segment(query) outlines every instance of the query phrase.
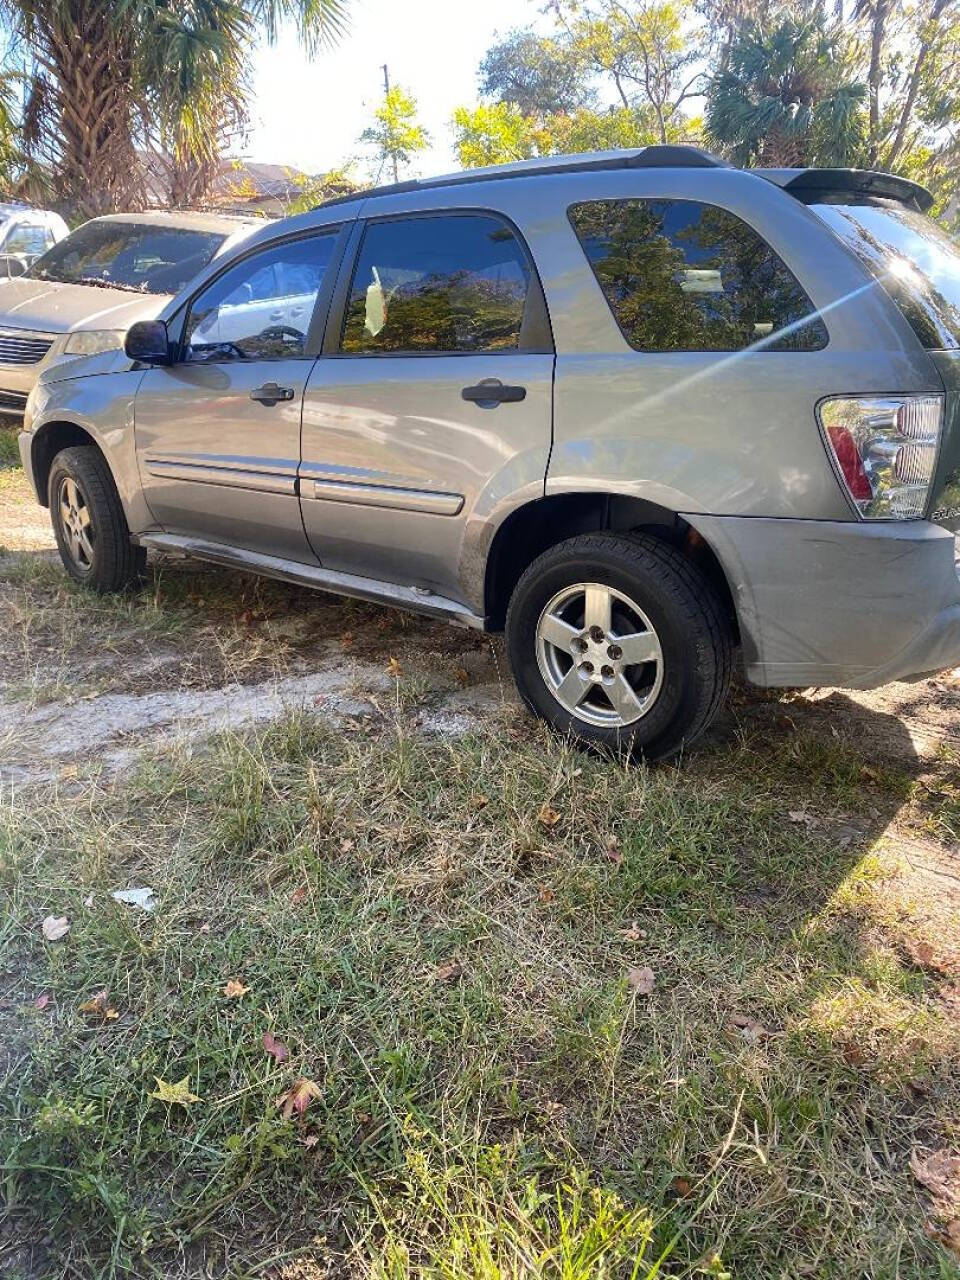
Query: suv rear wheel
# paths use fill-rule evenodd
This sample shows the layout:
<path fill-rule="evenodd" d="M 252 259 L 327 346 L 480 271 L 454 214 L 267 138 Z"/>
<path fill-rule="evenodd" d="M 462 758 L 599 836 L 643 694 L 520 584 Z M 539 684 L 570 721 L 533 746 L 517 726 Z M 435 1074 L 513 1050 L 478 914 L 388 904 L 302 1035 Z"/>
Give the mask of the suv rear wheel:
<path fill-rule="evenodd" d="M 647 535 L 579 535 L 548 550 L 529 566 L 513 592 L 506 623 L 507 645 L 516 681 L 526 704 L 555 727 L 589 745 L 654 760 L 676 753 L 706 729 L 724 702 L 731 674 L 731 631 L 714 589 L 696 567 L 675 549 Z"/>
<path fill-rule="evenodd" d="M 108 467 L 100 451 L 93 445 L 65 448 L 54 458 L 48 481 L 48 499 L 53 527 L 61 559 L 68 574 L 77 582 L 101 593 L 121 590 L 138 579 L 146 563 L 146 552 L 132 544 L 121 501 Z"/>

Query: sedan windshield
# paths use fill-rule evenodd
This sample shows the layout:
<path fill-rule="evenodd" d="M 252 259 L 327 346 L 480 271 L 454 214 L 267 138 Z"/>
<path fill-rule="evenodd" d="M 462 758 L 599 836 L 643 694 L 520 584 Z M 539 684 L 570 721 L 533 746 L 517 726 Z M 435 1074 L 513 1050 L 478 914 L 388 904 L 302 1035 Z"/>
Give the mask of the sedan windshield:
<path fill-rule="evenodd" d="M 25 274 L 30 278 L 63 283 L 82 284 L 157 294 L 175 294 L 209 262 L 225 239 L 224 233 L 124 221 L 99 220 L 86 223 L 38 258 Z"/>

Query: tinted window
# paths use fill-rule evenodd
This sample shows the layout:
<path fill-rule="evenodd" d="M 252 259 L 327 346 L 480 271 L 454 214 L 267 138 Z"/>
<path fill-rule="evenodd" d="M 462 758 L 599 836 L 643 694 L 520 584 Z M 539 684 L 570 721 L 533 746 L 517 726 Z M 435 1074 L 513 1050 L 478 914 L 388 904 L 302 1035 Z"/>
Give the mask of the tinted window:
<path fill-rule="evenodd" d="M 176 293 L 209 262 L 225 239 L 225 233 L 107 220 L 86 223 L 46 252 L 28 269 L 27 276 L 39 279 L 113 287 L 147 293 Z"/>
<path fill-rule="evenodd" d="M 926 216 L 898 205 L 857 205 L 826 204 L 814 206 L 815 210 L 846 242 L 893 297 L 925 348 L 955 349 L 960 347 L 960 247 L 938 224 Z"/>
<path fill-rule="evenodd" d="M 509 227 L 496 218 L 479 214 L 404 219 L 371 225 L 366 229 L 353 281 L 342 342 L 344 352 L 402 352 L 510 350 L 518 347 L 530 272 L 523 250 Z"/>
<path fill-rule="evenodd" d="M 779 257 L 751 227 L 722 208 L 691 201 L 629 199 L 583 203 L 570 209 L 570 219 L 626 340 L 639 351 L 736 351 L 760 342 L 762 350 L 812 350 L 826 345 L 826 330 L 801 286 Z"/>
<path fill-rule="evenodd" d="M 192 301 L 185 331 L 184 359 L 195 361 L 218 361 L 301 357 L 320 286 L 331 257 L 335 235 L 330 233 L 284 243 L 250 256 L 218 277 Z"/>

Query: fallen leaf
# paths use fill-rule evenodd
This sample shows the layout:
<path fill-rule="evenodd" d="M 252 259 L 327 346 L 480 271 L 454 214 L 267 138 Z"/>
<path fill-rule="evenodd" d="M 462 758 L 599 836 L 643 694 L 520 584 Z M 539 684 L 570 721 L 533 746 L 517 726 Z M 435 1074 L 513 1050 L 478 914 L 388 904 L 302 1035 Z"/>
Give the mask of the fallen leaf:
<path fill-rule="evenodd" d="M 285 1119 L 289 1120 L 294 1112 L 301 1116 L 312 1100 L 319 1098 L 321 1094 L 320 1086 L 313 1080 L 306 1078 L 299 1078 L 291 1085 L 290 1089 L 278 1097 L 275 1105 L 283 1108 L 283 1115 Z"/>
<path fill-rule="evenodd" d="M 538 896 L 540 901 L 546 904 L 550 902 L 554 899 L 555 895 L 554 891 L 550 888 L 545 886 L 540 889 Z"/>
<path fill-rule="evenodd" d="M 136 907 L 146 912 L 152 912 L 156 904 L 154 897 L 154 890 L 148 886 L 134 889 L 116 890 L 111 893 L 112 899 L 122 904 Z"/>
<path fill-rule="evenodd" d="M 677 1176 L 670 1182 L 670 1190 L 679 1198 L 688 1198 L 692 1193 L 692 1186 L 690 1182 L 687 1178 L 681 1176 Z"/>
<path fill-rule="evenodd" d="M 477 810 L 481 810 L 487 806 L 489 802 L 489 798 L 483 794 L 476 794 L 471 797 L 469 802 L 471 807 Z"/>
<path fill-rule="evenodd" d="M 790 822 L 797 824 L 806 824 L 811 821 L 811 817 L 806 811 L 789 811 L 787 815 Z"/>
<path fill-rule="evenodd" d="M 250 987 L 235 979 L 229 979 L 223 988 L 223 995 L 229 999 L 240 998 L 250 991 Z"/>
<path fill-rule="evenodd" d="M 42 994 L 36 998 L 35 1003 L 36 1008 L 41 1011 L 48 1007 L 50 1000 L 50 994 Z"/>
<path fill-rule="evenodd" d="M 200 1097 L 192 1093 L 189 1088 L 189 1076 L 185 1076 L 181 1081 L 174 1083 L 165 1082 L 161 1077 L 155 1077 L 157 1089 L 147 1096 L 169 1104 L 177 1104 L 185 1106 L 201 1101 Z"/>
<path fill-rule="evenodd" d="M 553 828 L 560 820 L 560 814 L 552 807 L 548 804 L 545 804 L 538 813 L 538 820 L 542 825 L 548 829 Z"/>
<path fill-rule="evenodd" d="M 319 1143 L 319 1136 L 315 1134 L 310 1134 L 301 1140 L 301 1145 L 307 1149 L 311 1149 Z"/>
<path fill-rule="evenodd" d="M 400 663 L 396 657 L 391 656 L 385 669 L 388 674 L 395 679 L 399 678 L 401 671 Z"/>
<path fill-rule="evenodd" d="M 637 921 L 633 920 L 629 928 L 620 931 L 620 935 L 624 940 L 634 942 L 646 939 L 648 935 L 646 930 L 639 927 Z"/>
<path fill-rule="evenodd" d="M 749 1043 L 755 1043 L 774 1034 L 756 1019 L 745 1015 L 734 1015 L 729 1021 L 729 1028 Z"/>
<path fill-rule="evenodd" d="M 347 631 L 342 634 L 340 638 L 340 642 L 342 649 L 347 650 L 351 649 L 354 645 L 355 639 L 354 633 Z"/>
<path fill-rule="evenodd" d="M 605 857 L 616 866 L 620 866 L 623 861 L 623 855 L 619 848 L 618 843 L 615 838 L 608 841 L 605 850 Z"/>
<path fill-rule="evenodd" d="M 205 923 L 199 926 L 199 932 L 203 934 L 209 934 L 211 931 L 211 927 L 209 923 Z"/>
<path fill-rule="evenodd" d="M 350 851 L 354 846 L 354 840 L 347 838 L 343 838 L 340 842 L 340 849 L 345 852 Z"/>
<path fill-rule="evenodd" d="M 457 683 L 463 687 L 467 686 L 470 681 L 470 676 L 468 671 L 462 667 L 458 667 L 455 672 L 455 676 Z"/>
<path fill-rule="evenodd" d="M 297 905 L 307 897 L 308 889 L 306 885 L 300 885 L 293 893 L 291 896 L 290 901 L 292 905 Z"/>
<path fill-rule="evenodd" d="M 627 970 L 627 984 L 639 995 L 648 995 L 652 993 L 655 983 L 655 976 L 652 968 L 645 967 L 632 967 Z"/>
<path fill-rule="evenodd" d="M 450 960 L 438 966 L 434 970 L 434 977 L 436 981 L 445 982 L 449 982 L 454 980 L 461 976 L 463 972 L 463 965 L 456 961 Z"/>
<path fill-rule="evenodd" d="M 109 1005 L 107 989 L 103 989 L 89 999 L 78 1006 L 78 1011 L 82 1013 L 97 1016 L 103 1021 L 111 1021 L 119 1019 L 118 1011 Z"/>
<path fill-rule="evenodd" d="M 42 923 L 43 936 L 49 941 L 56 941 L 60 940 L 70 931 L 71 925 L 67 917 L 47 916 Z"/>
<path fill-rule="evenodd" d="M 281 1063 L 289 1057 L 289 1048 L 269 1031 L 266 1031 L 263 1037 L 263 1046 L 267 1053 L 273 1056 L 278 1063 Z"/>
<path fill-rule="evenodd" d="M 955 971 L 960 972 L 960 962 L 949 950 L 936 948 L 933 944 L 925 940 L 907 943 L 907 950 L 912 960 L 922 968 L 941 975 L 949 975 Z"/>
<path fill-rule="evenodd" d="M 941 1207 L 960 1207 L 960 1156 L 941 1149 L 922 1159 L 916 1150 L 910 1156 L 910 1166 L 915 1178 L 929 1191 Z"/>

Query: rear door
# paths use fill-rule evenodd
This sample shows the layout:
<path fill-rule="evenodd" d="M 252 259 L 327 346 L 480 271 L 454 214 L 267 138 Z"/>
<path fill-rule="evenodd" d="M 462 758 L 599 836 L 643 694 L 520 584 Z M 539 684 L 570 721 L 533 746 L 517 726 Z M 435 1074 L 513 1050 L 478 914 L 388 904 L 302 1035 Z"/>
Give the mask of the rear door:
<path fill-rule="evenodd" d="M 461 550 L 467 525 L 534 475 L 541 490 L 551 441 L 553 353 L 542 292 L 529 254 L 517 230 L 502 217 L 486 210 L 419 213 L 371 220 L 353 233 L 360 242 L 352 265 L 344 263 L 321 357 L 311 373 L 305 396 L 300 490 L 304 523 L 311 544 L 326 568 L 439 591 L 457 599 Z"/>
<path fill-rule="evenodd" d="M 135 405 L 137 451 L 145 497 L 156 520 L 166 531 L 305 562 L 316 561 L 304 533 L 297 494 L 303 392 L 319 346 L 324 312 L 329 299 L 328 281 L 345 238 L 334 227 L 253 250 L 206 285 L 190 303 L 177 362 L 148 370 L 141 382 Z M 298 311 L 291 310 L 287 282 L 291 275 L 298 281 Z"/>

